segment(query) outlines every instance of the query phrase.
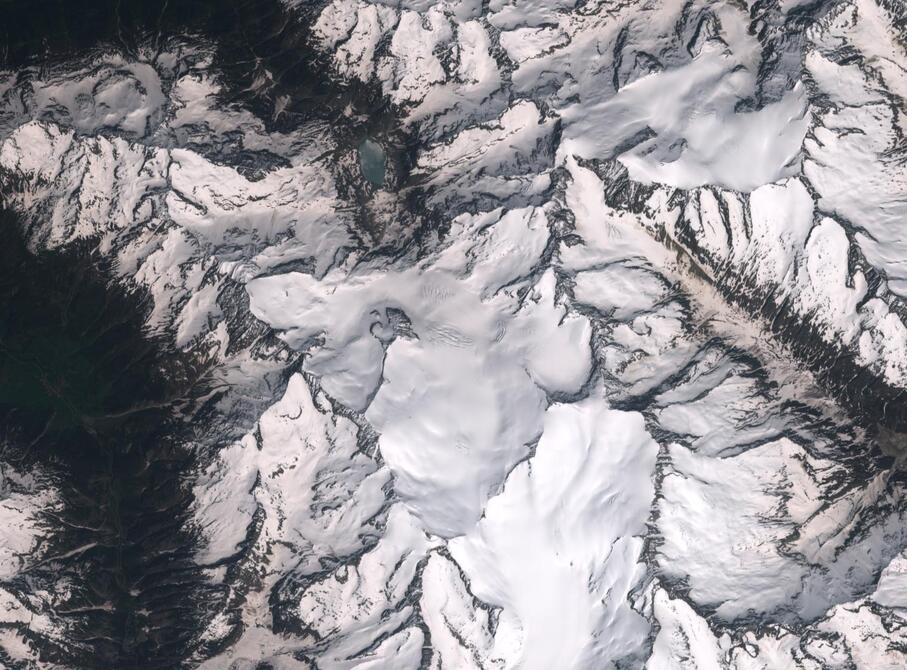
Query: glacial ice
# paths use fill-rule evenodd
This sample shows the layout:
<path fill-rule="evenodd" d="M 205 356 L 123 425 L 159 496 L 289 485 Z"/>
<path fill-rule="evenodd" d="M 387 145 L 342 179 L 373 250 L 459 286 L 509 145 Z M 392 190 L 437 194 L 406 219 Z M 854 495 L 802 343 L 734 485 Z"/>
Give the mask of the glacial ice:
<path fill-rule="evenodd" d="M 341 80 L 379 88 L 414 144 L 412 170 L 365 205 L 350 193 L 350 173 L 334 164 L 339 141 L 321 121 L 281 133 L 243 107 L 216 103 L 223 83 L 211 58 L 173 54 L 134 62 L 112 53 L 32 81 L 25 92 L 4 79 L 0 167 L 18 180 L 4 202 L 25 217 L 36 248 L 53 248 L 91 238 L 122 279 L 151 292 L 148 326 L 182 349 L 207 352 L 236 403 L 253 428 L 195 447 L 203 464 L 191 478 L 197 563 L 229 592 L 228 607 L 206 622 L 201 641 L 218 650 L 199 667 L 350 668 L 902 668 L 907 503 L 900 461 L 872 441 L 880 416 L 852 418 L 808 365 L 826 351 L 900 394 L 907 385 L 907 330 L 903 317 L 903 45 L 895 39 L 896 10 L 870 0 L 842 0 L 820 9 L 808 29 L 797 22 L 804 3 L 547 3 L 533 0 L 393 3 L 332 0 L 312 17 L 311 40 Z M 1 491 L 0 505 L 20 532 L 0 554 L 4 578 L 15 577 L 36 535 L 29 510 L 53 500 Z M 34 606 L 1 589 L 6 615 L 0 645 L 11 657 L 27 653 L 11 632 Z M 778 313 L 807 334 L 808 353 L 776 336 Z M 280 158 L 252 175 L 231 157 L 258 150 Z M 282 346 L 243 339 L 252 324 L 278 336 Z M 802 68 L 792 72 L 774 48 L 802 51 Z M 39 633 L 53 636 L 53 613 L 33 612 Z M 368 229 L 356 212 L 377 216 L 387 226 Z"/>

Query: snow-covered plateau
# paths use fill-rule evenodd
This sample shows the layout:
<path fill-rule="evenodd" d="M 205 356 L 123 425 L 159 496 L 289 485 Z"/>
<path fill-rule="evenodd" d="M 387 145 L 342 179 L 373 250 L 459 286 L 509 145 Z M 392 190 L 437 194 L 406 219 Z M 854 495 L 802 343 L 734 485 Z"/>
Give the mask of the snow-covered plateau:
<path fill-rule="evenodd" d="M 180 400 L 144 402 L 167 410 L 180 427 L 130 450 L 129 473 L 144 490 L 99 520 L 69 513 L 91 486 L 45 456 L 0 435 L 0 668 L 202 668 L 206 670 L 787 670 L 895 670 L 907 667 L 907 260 L 907 4 L 899 0 L 257 0 L 241 5 L 265 19 L 229 31 L 217 23 L 163 30 L 170 2 L 141 30 L 118 29 L 90 44 L 0 61 L 0 224 L 14 227 L 36 258 L 70 253 L 139 302 L 142 333 L 188 369 Z M 126 515 L 148 534 L 85 535 Z M 108 425 L 94 417 L 91 436 Z"/>

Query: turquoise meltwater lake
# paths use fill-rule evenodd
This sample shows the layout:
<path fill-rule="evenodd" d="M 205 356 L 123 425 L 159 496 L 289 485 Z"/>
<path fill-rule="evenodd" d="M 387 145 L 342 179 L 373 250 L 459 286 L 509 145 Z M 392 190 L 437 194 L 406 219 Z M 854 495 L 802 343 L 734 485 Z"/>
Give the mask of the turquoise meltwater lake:
<path fill-rule="evenodd" d="M 358 150 L 359 154 L 360 168 L 363 175 L 368 182 L 377 187 L 383 186 L 385 180 L 386 166 L 386 155 L 382 146 L 373 140 L 366 138 L 359 146 Z"/>

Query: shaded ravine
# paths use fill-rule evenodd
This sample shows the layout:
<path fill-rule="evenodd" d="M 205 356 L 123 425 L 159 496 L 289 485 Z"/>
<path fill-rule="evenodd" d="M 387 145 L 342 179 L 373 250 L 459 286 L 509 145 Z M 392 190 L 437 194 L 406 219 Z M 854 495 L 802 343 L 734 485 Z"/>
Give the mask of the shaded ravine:
<path fill-rule="evenodd" d="M 794 360 L 812 373 L 824 392 L 841 404 L 851 417 L 883 441 L 902 441 L 902 435 L 907 432 L 907 397 L 904 389 L 888 384 L 877 374 L 855 360 L 853 351 L 835 343 L 826 341 L 820 328 L 808 317 L 795 311 L 789 297 L 782 297 L 779 291 L 758 288 L 749 270 L 742 274 L 710 268 L 719 274 L 716 281 L 702 273 L 701 266 L 709 266 L 707 259 L 695 238 L 687 234 L 678 244 L 665 231 L 658 231 L 658 240 L 677 255 L 678 260 L 687 272 L 714 288 L 727 304 L 742 309 L 753 321 L 754 327 L 764 328 L 766 333 L 786 347 Z M 605 199 L 608 204 L 635 213 L 644 213 L 648 199 L 656 187 L 630 181 L 627 169 L 613 161 L 579 161 L 595 171 L 606 185 Z M 873 278 L 873 286 L 879 283 L 879 271 L 865 265 L 865 271 Z M 673 196 L 679 204 L 683 202 L 683 193 L 677 190 Z"/>
<path fill-rule="evenodd" d="M 7 417 L 8 459 L 22 465 L 37 464 L 52 469 L 66 504 L 51 524 L 58 529 L 47 548 L 8 588 L 23 593 L 65 593 L 48 604 L 48 612 L 68 627 L 61 636 L 72 645 L 58 646 L 44 638 L 34 638 L 45 659 L 72 667 L 174 667 L 212 651 L 195 647 L 198 633 L 225 602 L 222 588 L 209 585 L 191 557 L 197 541 L 186 529 L 191 496 L 180 480 L 194 465 L 193 455 L 182 447 L 189 433 L 208 422 L 193 412 L 192 401 L 205 376 L 201 365 L 169 349 L 166 340 L 149 339 L 141 332 L 145 307 L 141 296 L 120 292 L 103 268 L 95 267 L 90 243 L 56 255 L 31 256 L 16 239 L 2 253 L 18 253 L 3 265 L 4 314 L 16 316 L 3 324 L 4 372 L 14 383 L 0 401 Z M 313 117 L 334 121 L 342 101 L 359 98 L 354 86 L 340 94 L 311 73 L 299 32 L 271 2 L 251 3 L 223 10 L 226 18 L 199 10 L 198 25 L 222 43 L 217 64 L 230 80 L 231 101 L 238 100 L 275 128 L 292 127 Z M 97 32 L 120 48 L 130 49 L 135 40 L 162 40 L 172 9 L 166 4 L 144 13 L 131 3 L 116 3 L 116 14 Z M 191 147 L 254 177 L 281 158 L 202 144 Z M 364 146 L 372 135 L 381 136 L 391 115 L 377 115 L 364 126 L 340 125 L 335 129 L 349 147 Z M 279 76 L 273 89 L 261 93 L 249 87 L 258 56 Z M 272 592 L 274 627 L 279 631 L 295 630 L 281 621 L 279 596 L 299 600 L 290 576 Z M 353 162 L 349 178 L 340 184 L 349 200 L 367 198 L 371 187 L 354 177 L 361 166 Z M 307 91 L 273 118 L 273 98 L 290 89 Z M 390 183 L 397 182 L 395 166 L 407 158 L 388 155 Z M 362 86 L 362 108 L 383 104 Z M 652 409 L 651 397 L 626 404 L 626 409 Z M 375 187 L 385 179 L 383 171 L 361 175 Z M 246 578 L 229 572 L 242 558 L 228 558 L 228 580 L 238 582 Z M 15 222 L 2 221 L 5 232 L 16 230 Z M 204 8 L 207 3 L 191 3 L 190 8 Z M 809 360 L 811 351 L 796 352 Z M 366 220 L 364 228 L 380 225 Z"/>
<path fill-rule="evenodd" d="M 407 185 L 418 147 L 416 136 L 400 127 L 397 108 L 383 95 L 380 84 L 335 78 L 326 55 L 310 47 L 310 27 L 327 1 L 318 0 L 290 9 L 277 0 L 242 0 L 227 3 L 214 0 L 192 0 L 177 3 L 166 0 L 98 0 L 85 6 L 51 0 L 36 13 L 33 3 L 17 0 L 4 6 L 5 25 L 0 26 L 0 70 L 15 71 L 29 66 L 50 67 L 65 65 L 102 52 L 121 52 L 126 59 L 153 63 L 162 52 L 196 44 L 213 49 L 212 72 L 217 72 L 225 88 L 220 101 L 226 105 L 239 105 L 252 112 L 268 132 L 290 132 L 312 122 L 326 122 L 336 143 L 333 168 L 341 196 L 359 205 L 356 215 L 360 225 L 370 233 L 379 233 L 385 224 L 363 206 L 382 183 L 385 189 L 395 191 Z M 262 150 L 247 149 L 236 136 L 214 144 L 175 137 L 168 141 L 230 166 L 251 180 L 286 162 L 284 158 Z M 361 172 L 361 161 L 371 164 L 379 158 L 361 149 L 366 145 L 383 152 L 381 181 Z M 408 207 L 422 214 L 423 206 L 416 194 L 406 196 Z M 102 127 L 99 134 L 116 135 L 114 130 Z M 130 138 L 153 143 L 150 137 Z M 170 83 L 164 80 L 164 96 Z"/>
<path fill-rule="evenodd" d="M 196 604 L 212 594 L 192 560 L 192 537 L 185 531 L 190 498 L 180 479 L 193 457 L 181 445 L 181 436 L 189 427 L 180 414 L 204 377 L 204 368 L 143 332 L 145 306 L 140 295 L 119 290 L 91 255 L 88 244 L 57 252 L 30 253 L 19 237 L 17 221 L 5 213 L 0 222 L 0 429 L 4 435 L 2 460 L 24 470 L 38 465 L 51 474 L 64 502 L 47 522 L 54 530 L 39 555 L 26 557 L 25 569 L 5 586 L 15 592 L 32 594 L 42 600 L 40 608 L 55 620 L 67 645 L 32 637 L 42 659 L 74 668 L 171 667 L 186 654 L 193 635 Z"/>
<path fill-rule="evenodd" d="M 201 440 L 215 447 L 250 429 L 254 417 L 216 417 L 204 363 L 175 350 L 167 336 L 149 337 L 143 328 L 150 306 L 147 295 L 123 287 L 89 239 L 53 252 L 27 250 L 14 214 L 4 213 L 0 219 L 2 318 L 0 325 L 0 462 L 48 470 L 62 501 L 44 520 L 51 531 L 37 555 L 26 558 L 24 570 L 2 586 L 52 621 L 53 632 L 20 629 L 42 660 L 69 668 L 176 668 L 214 654 L 199 637 L 214 616 L 232 608 L 229 589 L 243 590 L 241 574 L 218 584 L 195 559 L 200 541 L 191 522 L 192 491 L 186 480 L 205 456 L 188 446 Z M 177 43 L 213 43 L 216 69 L 225 77 L 225 102 L 252 110 L 272 130 L 290 130 L 314 120 L 330 123 L 340 152 L 354 155 L 368 137 L 380 142 L 386 156 L 385 186 L 395 187 L 405 178 L 414 150 L 397 128 L 394 114 L 377 88 L 358 84 L 341 87 L 328 78 L 307 46 L 304 23 L 274 0 L 228 3 L 205 1 L 174 3 L 162 2 L 98 2 L 87 8 L 53 2 L 53 11 L 35 12 L 31 3 L 12 2 L 6 15 L 22 29 L 0 33 L 0 67 L 13 70 L 32 65 L 58 65 L 91 56 L 98 47 L 132 54 Z M 183 145 L 254 179 L 284 160 L 231 144 L 191 143 Z M 358 161 L 337 162 L 338 185 L 346 199 L 364 204 L 378 185 L 360 173 Z M 357 218 L 366 239 L 380 237 L 382 223 L 361 206 Z M 246 340 L 246 316 L 228 325 L 234 345 Z M 13 175 L 3 175 L 0 196 L 18 188 Z M 274 79 L 264 91 L 253 84 L 263 71 Z M 224 567 L 229 574 L 242 563 L 243 548 Z M 274 114 L 277 98 L 288 96 L 280 114 Z M 0 653 L 0 667 L 17 667 Z M 24 236 L 38 235 L 40 220 Z M 351 107 L 358 112 L 350 119 L 343 113 Z"/>

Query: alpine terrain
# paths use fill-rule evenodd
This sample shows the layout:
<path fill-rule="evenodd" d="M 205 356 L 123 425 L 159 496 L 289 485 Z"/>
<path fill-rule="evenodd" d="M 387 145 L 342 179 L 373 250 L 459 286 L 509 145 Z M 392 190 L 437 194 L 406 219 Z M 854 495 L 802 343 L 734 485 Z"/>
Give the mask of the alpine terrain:
<path fill-rule="evenodd" d="M 11 0 L 0 4 L 0 669 L 274 670 L 898 670 L 907 667 L 907 2 L 894 0 Z"/>

